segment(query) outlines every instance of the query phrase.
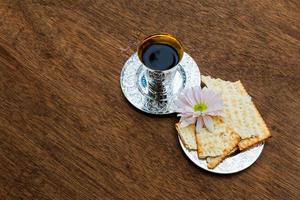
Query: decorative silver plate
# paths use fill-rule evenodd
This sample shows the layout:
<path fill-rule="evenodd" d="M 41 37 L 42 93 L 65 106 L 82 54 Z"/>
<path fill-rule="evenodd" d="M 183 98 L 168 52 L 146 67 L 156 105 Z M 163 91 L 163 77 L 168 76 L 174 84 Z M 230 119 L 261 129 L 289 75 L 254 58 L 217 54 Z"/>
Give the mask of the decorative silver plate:
<path fill-rule="evenodd" d="M 186 149 L 182 142 L 180 138 L 178 137 L 181 146 L 184 152 L 189 159 L 195 164 L 201 168 L 214 173 L 223 174 L 230 174 L 234 173 L 239 172 L 249 167 L 257 160 L 260 155 L 262 151 L 264 146 L 264 142 L 261 143 L 247 150 L 238 153 L 228 157 L 216 167 L 213 169 L 209 169 L 207 168 L 207 164 L 205 159 L 199 159 L 196 151 L 190 151 Z"/>
<path fill-rule="evenodd" d="M 139 59 L 137 53 L 134 53 L 126 62 L 123 67 L 120 78 L 120 82 L 122 90 L 125 96 L 132 105 L 141 110 L 147 113 L 160 115 L 174 113 L 173 102 L 177 95 L 183 88 L 187 88 L 200 85 L 201 81 L 200 71 L 196 63 L 193 58 L 186 53 L 184 53 L 183 57 L 177 67 L 172 84 L 170 87 L 172 91 L 172 96 L 167 96 L 167 98 L 162 100 L 157 100 L 149 95 L 149 87 L 147 84 L 145 73 L 145 68 Z"/>

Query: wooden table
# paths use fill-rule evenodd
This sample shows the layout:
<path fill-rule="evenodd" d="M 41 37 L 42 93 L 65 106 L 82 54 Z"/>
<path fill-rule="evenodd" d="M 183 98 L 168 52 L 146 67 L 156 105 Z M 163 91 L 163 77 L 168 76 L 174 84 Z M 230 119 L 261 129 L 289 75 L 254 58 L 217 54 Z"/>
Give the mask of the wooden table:
<path fill-rule="evenodd" d="M 300 2 L 296 0 L 292 1 L 215 1 L 123 1 L 37 1 L 29 2 L 13 0 L 9 1 L 0 1 L 0 199 L 73 199 L 158 199 L 298 199 L 300 195 L 300 120 Z M 137 44 L 146 36 L 159 31 L 169 32 L 180 38 L 186 50 L 200 66 L 202 74 L 210 75 L 233 81 L 240 79 L 253 97 L 254 101 L 266 122 L 273 136 L 266 144 L 262 155 L 254 165 L 243 172 L 231 175 L 217 175 L 206 172 L 190 162 L 180 148 L 174 125 L 178 120 L 174 114 L 164 117 L 151 116 L 138 111 L 127 102 L 121 91 L 119 81 L 120 72 L 125 61 L 136 49 Z"/>

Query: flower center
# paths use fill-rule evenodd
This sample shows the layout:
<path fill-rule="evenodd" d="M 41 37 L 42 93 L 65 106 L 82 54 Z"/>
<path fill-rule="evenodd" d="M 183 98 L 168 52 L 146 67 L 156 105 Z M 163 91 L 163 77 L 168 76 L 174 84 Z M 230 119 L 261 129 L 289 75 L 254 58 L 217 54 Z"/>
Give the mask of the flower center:
<path fill-rule="evenodd" d="M 193 108 L 195 112 L 200 111 L 202 112 L 206 110 L 208 107 L 205 103 L 198 103 L 196 104 L 195 104 Z"/>

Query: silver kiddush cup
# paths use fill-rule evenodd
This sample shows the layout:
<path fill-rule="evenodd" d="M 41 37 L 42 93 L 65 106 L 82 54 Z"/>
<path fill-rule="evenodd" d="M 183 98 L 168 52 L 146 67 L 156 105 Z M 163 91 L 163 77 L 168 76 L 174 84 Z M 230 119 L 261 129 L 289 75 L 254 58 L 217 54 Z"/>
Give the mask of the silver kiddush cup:
<path fill-rule="evenodd" d="M 142 111 L 150 114 L 161 115 L 174 113 L 176 111 L 174 101 L 179 93 L 184 89 L 200 85 L 201 81 L 200 71 L 196 62 L 190 55 L 183 51 L 183 48 L 178 39 L 171 35 L 166 33 L 158 33 L 147 37 L 142 41 L 138 47 L 138 51 L 131 55 L 125 63 L 120 74 L 120 83 L 122 91 L 126 98 L 133 106 Z M 177 62 L 173 59 L 174 63 L 170 64 L 170 67 L 165 70 L 155 70 L 160 68 L 163 69 L 158 62 L 151 68 L 149 68 L 149 61 L 152 59 L 143 61 L 143 56 L 147 57 L 149 55 L 143 55 L 145 52 L 150 51 L 149 47 L 154 44 L 164 44 L 172 47 L 177 56 Z M 163 51 L 161 51 L 157 60 L 167 58 Z M 148 65 L 145 65 L 146 61 Z"/>
<path fill-rule="evenodd" d="M 169 34 L 165 33 L 158 33 L 147 37 L 141 43 L 138 47 L 138 51 L 137 51 L 140 62 L 141 61 L 145 78 L 145 85 L 148 86 L 146 91 L 148 96 L 152 99 L 158 102 L 163 102 L 171 99 L 172 95 L 173 97 L 174 83 L 173 85 L 175 75 L 178 70 L 178 66 L 183 56 L 183 48 L 179 40 L 173 36 Z M 152 44 L 164 44 L 174 48 L 176 51 L 178 58 L 178 62 L 174 66 L 169 69 L 165 70 L 155 70 L 148 67 L 143 63 L 143 52 Z"/>

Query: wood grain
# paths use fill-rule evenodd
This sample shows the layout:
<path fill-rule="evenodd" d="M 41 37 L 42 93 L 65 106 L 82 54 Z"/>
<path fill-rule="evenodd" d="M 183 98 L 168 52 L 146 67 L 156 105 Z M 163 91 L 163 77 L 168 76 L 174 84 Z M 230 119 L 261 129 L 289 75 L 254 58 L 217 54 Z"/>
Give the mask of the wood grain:
<path fill-rule="evenodd" d="M 300 2 L 296 0 L 292 1 L 266 0 L 230 1 L 167 1 L 97 1 L 93 0 L 77 1 L 68 0 L 64 1 L 17 1 L 1 0 L 0 6 L 0 199 L 133 199 L 293 199 L 300 197 L 300 111 Z M 161 31 L 172 33 L 181 39 L 186 51 L 195 58 L 201 69 L 201 73 L 229 80 L 241 80 L 252 97 L 274 137 L 268 141 L 260 158 L 251 168 L 238 174 L 223 176 L 208 173 L 194 166 L 181 151 L 174 126 L 177 119 L 175 115 L 164 117 L 149 116 L 134 109 L 123 96 L 119 84 L 120 71 L 125 61 L 136 49 L 137 44 L 144 36 Z"/>

